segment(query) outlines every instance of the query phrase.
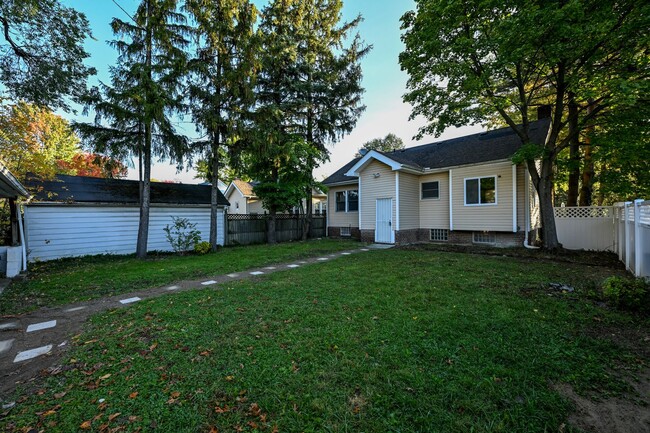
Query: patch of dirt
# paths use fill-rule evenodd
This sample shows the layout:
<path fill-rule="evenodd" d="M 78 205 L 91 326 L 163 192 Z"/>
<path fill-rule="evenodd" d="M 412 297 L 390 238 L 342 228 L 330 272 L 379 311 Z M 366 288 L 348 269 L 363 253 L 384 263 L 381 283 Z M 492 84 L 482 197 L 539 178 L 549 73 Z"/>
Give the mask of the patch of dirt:
<path fill-rule="evenodd" d="M 594 401 L 577 394 L 570 385 L 562 384 L 555 386 L 556 390 L 575 405 L 575 411 L 567 418 L 570 425 L 590 433 L 650 433 L 650 369 L 646 369 L 637 380 L 627 380 L 635 393 L 618 397 L 608 398 L 601 401 Z"/>
<path fill-rule="evenodd" d="M 618 258 L 616 254 L 609 252 L 583 251 L 561 249 L 553 252 L 546 251 L 539 249 L 528 249 L 521 247 L 504 247 L 500 248 L 477 245 L 466 245 L 433 243 L 426 242 L 399 246 L 395 248 L 406 250 L 428 251 L 451 252 L 471 254 L 514 257 L 512 258 L 535 260 L 535 261 L 544 260 L 559 262 L 581 264 L 625 270 L 625 266 Z"/>

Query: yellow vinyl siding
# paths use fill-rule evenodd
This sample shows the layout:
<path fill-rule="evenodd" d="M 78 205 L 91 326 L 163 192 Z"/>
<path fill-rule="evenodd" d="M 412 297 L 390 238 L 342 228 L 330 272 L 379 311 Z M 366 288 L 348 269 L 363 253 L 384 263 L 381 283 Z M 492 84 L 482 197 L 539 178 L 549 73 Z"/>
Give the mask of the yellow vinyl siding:
<path fill-rule="evenodd" d="M 452 174 L 453 216 L 453 230 L 461 230 L 502 231 L 512 232 L 513 224 L 512 162 L 504 162 L 471 166 L 453 169 Z M 496 204 L 468 206 L 465 205 L 465 179 L 470 178 L 489 177 L 496 176 Z"/>
<path fill-rule="evenodd" d="M 518 231 L 525 231 L 525 176 L 527 173 L 523 164 L 517 167 L 517 219 Z"/>
<path fill-rule="evenodd" d="M 328 191 L 328 201 L 327 208 L 329 224 L 330 227 L 353 227 L 357 228 L 359 225 L 358 211 L 348 212 L 336 211 L 336 192 L 351 190 L 358 190 L 358 186 L 355 184 L 350 185 L 330 187 Z"/>
<path fill-rule="evenodd" d="M 395 178 L 395 174 L 390 167 L 377 161 L 374 161 L 369 164 L 360 172 L 361 194 L 361 200 L 360 204 L 361 214 L 361 229 L 375 229 L 376 221 L 376 200 L 380 198 L 393 198 L 392 220 L 394 228 L 396 223 L 395 214 L 396 200 L 395 195 L 396 191 Z M 375 177 L 376 173 L 379 176 Z"/>
<path fill-rule="evenodd" d="M 420 185 L 419 176 L 413 175 L 407 173 L 399 172 L 399 190 L 400 230 L 413 229 L 419 228 L 419 207 L 420 203 L 419 196 Z"/>
<path fill-rule="evenodd" d="M 449 229 L 449 175 L 447 171 L 443 173 L 419 176 L 419 182 L 417 186 L 418 196 L 420 198 L 421 190 L 421 184 L 425 182 L 439 181 L 439 199 L 420 199 L 419 208 L 419 228 L 430 229 Z"/>
<path fill-rule="evenodd" d="M 257 199 L 249 199 L 251 198 L 247 199 L 247 213 L 250 214 L 263 214 L 267 211 L 263 208 L 263 204 L 261 200 Z"/>

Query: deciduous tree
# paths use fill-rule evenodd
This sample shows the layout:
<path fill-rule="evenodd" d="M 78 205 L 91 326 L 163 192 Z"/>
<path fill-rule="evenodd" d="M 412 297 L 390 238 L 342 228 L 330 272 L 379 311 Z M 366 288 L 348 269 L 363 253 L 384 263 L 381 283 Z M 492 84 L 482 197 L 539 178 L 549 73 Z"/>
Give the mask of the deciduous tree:
<path fill-rule="evenodd" d="M 376 138 L 365 142 L 359 150 L 355 155 L 356 158 L 362 156 L 360 152 L 362 148 L 368 151 L 373 150 L 384 152 L 390 152 L 396 150 L 403 149 L 404 145 L 403 140 L 392 133 L 388 133 L 385 137 L 381 138 Z"/>
<path fill-rule="evenodd" d="M 87 77 L 95 73 L 95 69 L 84 65 L 84 60 L 89 57 L 83 46 L 84 40 L 90 36 L 89 24 L 85 16 L 72 8 L 63 6 L 56 0 L 3 0 L 0 4 L 0 82 L 4 85 L 7 95 L 14 100 L 23 100 L 54 109 L 60 108 L 68 110 L 70 106 L 66 97 L 76 101 L 85 94 Z"/>
<path fill-rule="evenodd" d="M 555 226 L 552 198 L 554 164 L 559 153 L 569 146 L 575 135 L 595 124 L 600 117 L 611 111 L 634 106 L 647 99 L 648 63 L 648 33 L 640 30 L 650 28 L 650 4 L 631 0 L 519 1 L 416 0 L 417 9 L 402 16 L 403 40 L 407 48 L 400 56 L 400 64 L 409 73 L 408 89 L 405 100 L 413 105 L 412 117 L 423 115 L 430 121 L 419 133 L 439 134 L 448 126 L 482 122 L 497 112 L 519 137 L 523 146 L 513 162 L 525 162 L 540 200 L 543 246 L 551 250 L 559 247 Z M 533 107 L 547 101 L 550 96 L 552 103 L 552 121 L 544 145 L 531 144 L 529 134 Z M 579 120 L 570 134 L 561 134 L 571 120 L 567 114 L 571 94 L 577 107 L 573 115 Z M 510 112 L 516 112 L 522 121 L 519 125 Z"/>

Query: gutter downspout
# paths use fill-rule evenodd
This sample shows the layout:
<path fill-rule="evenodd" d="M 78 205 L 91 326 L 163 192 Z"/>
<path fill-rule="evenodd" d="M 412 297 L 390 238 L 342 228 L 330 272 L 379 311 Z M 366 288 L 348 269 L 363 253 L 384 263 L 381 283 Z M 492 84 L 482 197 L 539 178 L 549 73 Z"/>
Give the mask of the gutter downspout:
<path fill-rule="evenodd" d="M 529 245 L 530 217 L 530 174 L 526 166 L 525 176 L 524 174 L 525 184 L 525 191 L 524 204 L 525 208 L 524 212 L 525 218 L 525 236 L 523 246 L 529 249 L 539 249 L 539 247 Z"/>
<path fill-rule="evenodd" d="M 22 271 L 27 271 L 26 245 L 26 241 L 24 233 L 22 214 L 21 207 L 22 209 L 22 204 L 18 206 L 17 205 L 16 210 L 19 228 L 19 233 L 21 242 L 22 258 Z"/>

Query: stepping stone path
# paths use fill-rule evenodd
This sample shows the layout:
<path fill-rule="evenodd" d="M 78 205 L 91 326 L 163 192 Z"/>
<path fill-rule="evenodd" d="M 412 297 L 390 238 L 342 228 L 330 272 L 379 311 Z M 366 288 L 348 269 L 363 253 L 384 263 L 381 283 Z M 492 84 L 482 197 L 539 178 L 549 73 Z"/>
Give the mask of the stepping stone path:
<path fill-rule="evenodd" d="M 371 247 L 331 254 L 327 257 L 314 258 L 292 263 L 267 267 L 212 277 L 215 279 L 204 281 L 180 281 L 174 285 L 148 289 L 133 293 L 125 299 L 124 294 L 62 307 L 47 308 L 29 313 L 0 324 L 0 402 L 11 395 L 17 384 L 24 383 L 38 376 L 40 372 L 55 364 L 67 349 L 69 337 L 80 332 L 86 319 L 92 315 L 113 308 L 124 307 L 144 299 L 150 299 L 171 292 L 188 290 L 220 284 L 229 281 L 272 273 L 286 269 L 293 269 L 312 263 L 327 261 L 331 258 L 347 256 L 355 253 L 369 251 Z M 40 360 L 43 355 L 49 355 L 46 361 Z"/>

